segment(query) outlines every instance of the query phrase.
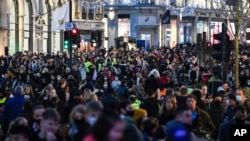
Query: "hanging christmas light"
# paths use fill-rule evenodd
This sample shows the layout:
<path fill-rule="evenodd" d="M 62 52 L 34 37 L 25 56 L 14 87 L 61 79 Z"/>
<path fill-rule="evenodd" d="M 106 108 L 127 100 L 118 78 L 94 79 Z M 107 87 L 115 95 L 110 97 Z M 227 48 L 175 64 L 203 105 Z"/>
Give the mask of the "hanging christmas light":
<path fill-rule="evenodd" d="M 176 2 L 170 1 L 170 3 L 168 4 L 164 4 L 166 5 L 166 9 L 171 11 L 172 14 L 175 15 L 179 16 L 181 21 L 182 19 L 182 17 L 188 16 L 194 13 L 195 9 L 196 9 L 196 5 L 194 4 L 189 4 L 184 0 L 183 1 L 179 0 L 180 1 L 174 1 Z"/>
<path fill-rule="evenodd" d="M 131 6 L 139 4 L 139 1 L 137 0 L 120 0 L 120 2 L 124 5 Z"/>
<path fill-rule="evenodd" d="M 82 0 L 81 3 L 81 5 L 85 8 L 91 9 L 95 9 L 104 5 L 104 0 Z"/>
<path fill-rule="evenodd" d="M 225 5 L 226 4 L 226 0 L 211 0 L 212 3 Z"/>

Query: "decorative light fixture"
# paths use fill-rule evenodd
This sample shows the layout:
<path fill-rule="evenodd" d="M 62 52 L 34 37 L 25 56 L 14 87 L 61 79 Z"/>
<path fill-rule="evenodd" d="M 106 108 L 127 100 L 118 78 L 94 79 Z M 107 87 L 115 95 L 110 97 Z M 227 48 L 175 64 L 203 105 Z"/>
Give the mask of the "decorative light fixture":
<path fill-rule="evenodd" d="M 187 0 L 180 0 L 174 1 L 174 2 L 170 0 L 169 4 L 166 4 L 166 9 L 172 11 L 170 12 L 174 15 L 176 15 L 180 17 L 180 20 L 182 20 L 182 16 L 183 17 L 193 14 L 195 10 L 196 6 L 195 4 L 190 4 L 185 1 Z"/>
<path fill-rule="evenodd" d="M 120 2 L 124 5 L 131 6 L 139 4 L 139 0 L 120 0 Z"/>
<path fill-rule="evenodd" d="M 97 9 L 95 8 L 102 7 L 104 4 L 104 0 L 81 0 L 81 4 L 84 8 L 93 9 Z"/>
<path fill-rule="evenodd" d="M 219 3 L 223 5 L 225 5 L 226 1 L 227 0 L 211 0 L 211 2 L 218 4 Z"/>

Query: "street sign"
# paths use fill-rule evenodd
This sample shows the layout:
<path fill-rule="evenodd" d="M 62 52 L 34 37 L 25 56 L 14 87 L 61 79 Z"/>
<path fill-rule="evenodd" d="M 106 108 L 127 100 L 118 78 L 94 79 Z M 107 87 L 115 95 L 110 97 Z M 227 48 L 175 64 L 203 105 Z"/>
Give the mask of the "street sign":
<path fill-rule="evenodd" d="M 74 28 L 74 23 L 70 22 L 65 22 L 65 30 L 70 30 Z"/>

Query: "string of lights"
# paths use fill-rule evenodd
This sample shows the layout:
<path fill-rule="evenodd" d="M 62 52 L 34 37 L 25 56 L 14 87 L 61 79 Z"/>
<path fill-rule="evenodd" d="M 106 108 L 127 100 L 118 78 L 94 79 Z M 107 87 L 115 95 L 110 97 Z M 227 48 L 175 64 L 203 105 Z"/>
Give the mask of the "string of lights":
<path fill-rule="evenodd" d="M 182 20 L 182 17 L 188 16 L 194 13 L 195 9 L 196 9 L 196 5 L 194 4 L 189 4 L 186 2 L 182 2 L 184 3 L 178 3 L 166 5 L 166 9 L 171 11 L 171 14 L 176 15 L 180 17 L 180 20 Z"/>
<path fill-rule="evenodd" d="M 85 8 L 91 9 L 95 9 L 104 5 L 104 1 L 102 0 L 82 0 L 81 3 L 81 5 Z"/>
<path fill-rule="evenodd" d="M 137 0 L 120 0 L 120 2 L 124 5 L 131 6 L 139 4 L 139 1 Z"/>
<path fill-rule="evenodd" d="M 226 0 L 212 0 L 210 1 L 216 4 L 222 4 L 222 5 L 226 4 Z"/>

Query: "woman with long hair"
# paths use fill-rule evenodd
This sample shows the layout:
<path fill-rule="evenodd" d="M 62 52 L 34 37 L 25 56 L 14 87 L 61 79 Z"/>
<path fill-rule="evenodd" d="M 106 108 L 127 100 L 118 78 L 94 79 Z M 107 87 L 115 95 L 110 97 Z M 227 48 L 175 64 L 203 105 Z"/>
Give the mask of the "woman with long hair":
<path fill-rule="evenodd" d="M 98 101 L 98 98 L 96 94 L 92 93 L 91 89 L 87 88 L 85 88 L 84 91 L 84 95 L 83 96 L 85 104 L 86 103 L 90 101 Z"/>
<path fill-rule="evenodd" d="M 88 131 L 89 131 L 90 127 L 90 125 L 86 121 L 85 116 L 86 118 L 86 110 L 85 106 L 80 104 L 80 105 L 75 106 L 72 110 L 70 114 L 70 124 L 69 135 L 71 139 L 71 141 L 80 141 L 86 136 Z"/>
<path fill-rule="evenodd" d="M 34 93 L 33 92 L 32 86 L 30 85 L 26 85 L 24 88 L 24 96 L 26 100 L 29 100 L 33 102 L 36 100 L 35 97 Z"/>
<path fill-rule="evenodd" d="M 160 114 L 159 120 L 159 124 L 162 125 L 166 125 L 167 122 L 173 119 L 174 119 L 174 112 L 177 107 L 177 101 L 175 96 L 171 95 L 167 95 L 163 102 L 159 111 L 159 116 Z"/>
<path fill-rule="evenodd" d="M 51 88 L 47 90 L 48 92 L 48 94 L 43 98 L 42 103 L 45 108 L 55 108 L 59 100 L 58 96 L 57 95 L 56 90 L 53 88 Z"/>

